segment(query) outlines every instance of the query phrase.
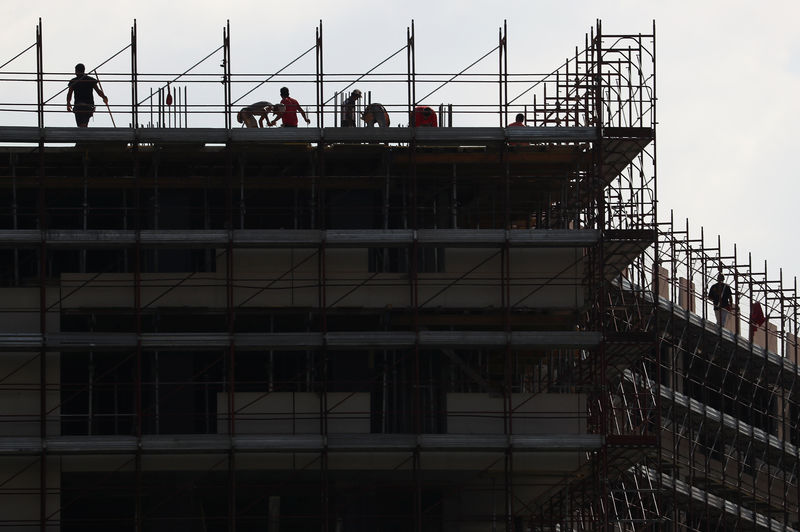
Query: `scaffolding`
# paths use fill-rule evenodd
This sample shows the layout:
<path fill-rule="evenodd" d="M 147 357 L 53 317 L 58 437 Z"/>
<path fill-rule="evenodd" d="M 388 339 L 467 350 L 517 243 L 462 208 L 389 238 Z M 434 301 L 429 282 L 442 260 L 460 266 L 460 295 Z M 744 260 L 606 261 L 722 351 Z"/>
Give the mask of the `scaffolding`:
<path fill-rule="evenodd" d="M 34 44 L 0 67 L 0 83 L 9 88 L 0 135 L 0 313 L 0 496 L 0 525 L 7 530 L 89 530 L 119 527 L 146 530 L 470 530 L 794 530 L 798 525 L 797 289 L 722 248 L 658 218 L 656 207 L 655 25 L 648 34 L 604 34 L 600 22 L 564 63 L 542 75 L 508 72 L 507 27 L 499 27 L 497 45 L 473 63 L 450 73 L 417 72 L 413 22 L 401 48 L 356 74 L 325 71 L 321 21 L 311 46 L 273 73 L 236 73 L 228 23 L 220 46 L 179 74 L 139 71 L 135 22 L 127 45 L 98 67 L 106 92 L 131 91 L 129 104 L 113 97 L 108 110 L 122 127 L 65 127 L 69 117 L 56 102 L 70 76 L 44 71 L 41 21 Z M 304 105 L 313 126 L 294 128 L 237 128 L 232 119 L 247 99 L 283 84 L 316 96 Z M 342 99 L 356 88 L 364 91 L 364 105 L 380 99 L 393 120 L 393 128 L 341 127 Z M 708 285 L 720 270 L 730 278 L 736 302 L 728 330 L 709 320 Z M 439 112 L 438 128 L 414 127 L 412 113 L 421 104 Z M 36 52 L 36 71 L 7 71 L 6 66 Z M 528 127 L 505 127 L 516 112 L 525 114 Z M 496 87 L 497 101 L 485 101 L 486 85 Z M 111 72 L 127 51 L 131 65 Z M 296 71 L 314 56 L 313 71 Z"/>

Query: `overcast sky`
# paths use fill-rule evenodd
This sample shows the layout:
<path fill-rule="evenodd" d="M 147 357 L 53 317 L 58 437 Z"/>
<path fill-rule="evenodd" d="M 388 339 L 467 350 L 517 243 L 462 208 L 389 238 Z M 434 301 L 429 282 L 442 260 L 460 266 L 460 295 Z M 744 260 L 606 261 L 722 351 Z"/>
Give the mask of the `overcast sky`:
<path fill-rule="evenodd" d="M 497 45 L 498 29 L 507 18 L 510 72 L 550 72 L 572 54 L 599 17 L 606 33 L 649 33 L 655 20 L 657 39 L 658 143 L 659 210 L 663 220 L 672 208 L 678 221 L 688 217 L 693 228 L 705 227 L 706 236 L 721 234 L 724 248 L 737 242 L 741 258 L 750 250 L 756 263 L 768 259 L 771 272 L 783 267 L 785 279 L 800 274 L 800 248 L 795 237 L 798 217 L 795 125 L 800 121 L 800 58 L 800 1 L 657 1 L 537 0 L 492 2 L 403 0 L 395 2 L 311 1 L 130 1 L 94 2 L 82 1 L 3 0 L 4 30 L 0 35 L 0 65 L 33 43 L 38 17 L 43 19 L 45 70 L 68 73 L 77 61 L 96 66 L 127 45 L 134 17 L 138 23 L 140 72 L 182 72 L 221 44 L 223 25 L 230 19 L 233 72 L 271 73 L 314 45 L 314 30 L 320 18 L 324 23 L 326 72 L 364 72 L 405 45 L 406 28 L 415 19 L 417 70 L 457 72 Z M 314 103 L 313 86 L 296 83 L 292 92 L 300 101 Z M 252 95 L 252 100 L 277 100 L 277 86 L 267 85 Z M 119 85 L 105 87 L 113 102 L 130 99 L 129 90 Z M 2 71 L 36 67 L 31 51 Z M 123 54 L 106 68 L 119 72 L 129 70 L 129 55 Z M 404 72 L 405 56 L 401 54 L 385 66 L 387 72 Z M 298 63 L 296 71 L 314 72 L 314 52 Z M 52 126 L 70 118 L 64 114 L 45 119 Z M 108 125 L 99 114 L 93 125 Z M 490 88 L 486 98 L 496 98 L 496 89 Z M 9 102 L 9 89 L 5 87 L 3 102 Z"/>

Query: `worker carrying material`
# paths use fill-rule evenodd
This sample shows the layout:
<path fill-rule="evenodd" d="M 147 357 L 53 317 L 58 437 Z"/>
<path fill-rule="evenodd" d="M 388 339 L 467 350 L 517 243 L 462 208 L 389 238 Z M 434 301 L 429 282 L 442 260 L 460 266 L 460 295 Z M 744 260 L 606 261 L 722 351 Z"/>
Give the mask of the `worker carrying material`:
<path fill-rule="evenodd" d="M 383 105 L 379 103 L 372 103 L 367 105 L 362 115 L 362 118 L 368 127 L 373 127 L 373 125 L 377 123 L 379 127 L 388 127 L 390 124 L 390 119 L 388 113 Z"/>
<path fill-rule="evenodd" d="M 109 100 L 98 85 L 98 80 L 89 76 L 85 72 L 85 65 L 79 62 L 75 67 L 75 73 L 76 77 L 71 80 L 68 85 L 67 102 L 67 109 L 69 113 L 74 111 L 76 123 L 78 127 L 88 127 L 88 123 L 95 110 L 93 92 L 97 92 L 106 105 Z M 73 93 L 75 96 L 75 101 L 74 108 L 71 104 Z"/>
<path fill-rule="evenodd" d="M 269 122 L 268 113 L 273 112 L 273 104 L 267 101 L 260 101 L 242 108 L 237 114 L 236 118 L 238 122 L 248 128 L 253 128 L 264 127 L 264 121 Z M 259 117 L 257 122 L 255 116 Z"/>
<path fill-rule="evenodd" d="M 435 112 L 430 106 L 416 106 L 414 110 L 413 122 L 416 127 L 438 127 L 437 117 Z"/>

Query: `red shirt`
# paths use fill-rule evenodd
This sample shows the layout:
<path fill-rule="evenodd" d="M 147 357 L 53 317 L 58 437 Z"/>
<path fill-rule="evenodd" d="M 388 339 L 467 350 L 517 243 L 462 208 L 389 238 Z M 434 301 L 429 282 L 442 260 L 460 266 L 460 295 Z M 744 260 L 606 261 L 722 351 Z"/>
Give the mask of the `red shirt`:
<path fill-rule="evenodd" d="M 290 97 L 285 97 L 279 102 L 285 106 L 285 111 L 281 114 L 282 126 L 296 127 L 298 124 L 297 112 L 299 108 L 299 103 L 294 99 Z"/>
<path fill-rule="evenodd" d="M 435 111 L 427 106 L 418 106 L 414 108 L 414 119 L 416 127 L 437 127 L 437 117 Z"/>
<path fill-rule="evenodd" d="M 507 127 L 527 127 L 523 122 L 515 121 L 515 122 L 508 124 Z M 510 142 L 509 145 L 514 146 L 529 146 L 530 144 L 526 142 Z"/>

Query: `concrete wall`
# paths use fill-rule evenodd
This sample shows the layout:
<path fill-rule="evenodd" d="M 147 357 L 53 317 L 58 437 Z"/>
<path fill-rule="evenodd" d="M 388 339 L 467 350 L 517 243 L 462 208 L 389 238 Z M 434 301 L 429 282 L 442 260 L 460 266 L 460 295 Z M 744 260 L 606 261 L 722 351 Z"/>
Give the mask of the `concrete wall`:
<path fill-rule="evenodd" d="M 3 531 L 15 532 L 39 530 L 41 506 L 40 492 L 42 487 L 41 480 L 41 458 L 34 456 L 22 456 L 18 457 L 0 457 L 0 521 Z M 46 461 L 46 492 L 44 512 L 48 520 L 46 531 L 59 531 L 58 522 L 60 518 L 60 482 L 61 474 L 59 457 L 48 457 Z"/>
<path fill-rule="evenodd" d="M 303 249 L 281 249 L 259 250 L 236 249 L 233 263 L 236 285 L 233 303 L 250 307 L 314 307 L 318 305 L 318 261 L 314 251 Z M 583 257 L 580 249 L 512 249 L 510 268 L 512 305 L 529 308 L 572 308 L 584 304 Z M 448 307 L 500 306 L 502 301 L 500 280 L 501 261 L 496 249 L 448 248 L 445 252 L 445 272 L 424 272 L 419 274 L 419 299 L 431 306 Z M 383 308 L 388 305 L 401 308 L 409 305 L 408 275 L 404 273 L 369 273 L 368 268 L 368 249 L 334 249 L 326 251 L 327 301 L 333 307 Z M 223 308 L 226 302 L 225 285 L 226 268 L 224 254 L 218 253 L 217 273 L 166 273 L 142 275 L 142 305 L 167 307 L 194 306 Z M 61 290 L 70 294 L 59 306 L 73 308 L 97 306 L 130 308 L 134 305 L 133 278 L 131 274 L 63 274 Z"/>
<path fill-rule="evenodd" d="M 582 394 L 517 393 L 512 395 L 512 426 L 514 434 L 586 434 L 586 396 Z M 474 393 L 447 393 L 447 420 L 448 434 L 504 434 L 503 414 L 504 410 L 503 397 Z"/>
<path fill-rule="evenodd" d="M 1 352 L 0 357 L 0 436 L 5 437 L 39 437 L 41 428 L 40 362 L 42 356 L 37 352 Z M 35 456 L 0 457 L 0 520 L 3 530 L 38 530 L 40 517 L 41 459 Z M 0 334 L 40 334 L 40 291 L 35 288 L 3 288 L 0 300 Z M 60 435 L 60 354 L 46 353 L 46 378 L 48 389 L 45 397 L 47 414 L 46 431 L 49 436 Z M 46 459 L 46 474 L 47 494 L 45 513 L 54 523 L 59 517 L 60 460 L 56 457 Z M 59 316 L 57 311 L 47 313 L 46 326 L 49 332 L 59 331 Z M 50 307 L 57 304 L 59 290 L 47 290 L 45 303 Z M 47 525 L 46 530 L 58 530 L 57 525 Z"/>

